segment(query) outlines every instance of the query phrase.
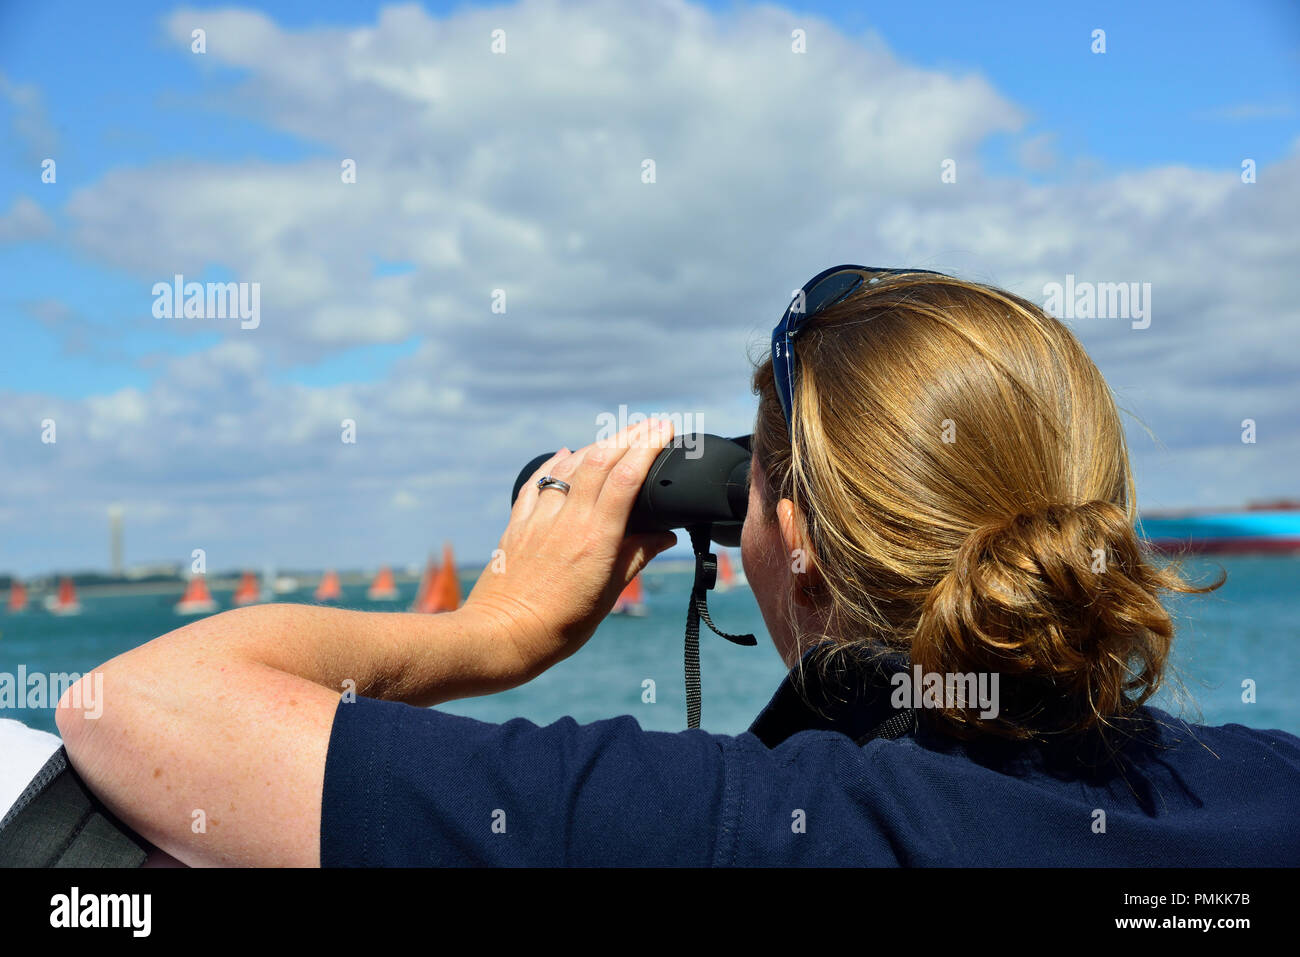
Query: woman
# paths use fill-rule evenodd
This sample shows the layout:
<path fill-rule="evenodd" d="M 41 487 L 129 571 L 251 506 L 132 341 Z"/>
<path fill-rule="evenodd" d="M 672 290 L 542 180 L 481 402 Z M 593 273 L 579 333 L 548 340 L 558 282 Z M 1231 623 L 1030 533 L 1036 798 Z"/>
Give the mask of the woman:
<path fill-rule="evenodd" d="M 631 579 L 674 536 L 621 537 L 637 491 L 670 431 L 643 424 L 610 441 L 556 454 L 518 498 L 501 541 L 505 569 L 488 567 L 460 611 L 435 616 L 383 615 L 274 604 L 231 611 L 181 628 L 105 664 L 103 718 L 90 722 L 64 703 L 58 719 L 72 762 L 106 805 L 149 840 L 187 864 L 436 864 L 1227 865 L 1300 863 L 1300 740 L 1284 732 L 1190 726 L 1144 704 L 1164 677 L 1173 630 L 1159 592 L 1199 590 L 1149 563 L 1133 530 L 1134 498 L 1119 415 L 1100 374 L 1067 329 L 1026 300 L 934 273 L 836 268 L 813 279 L 785 316 L 753 381 L 759 400 L 742 561 L 772 638 L 792 672 L 746 735 L 643 732 L 631 717 L 578 725 L 488 724 L 426 707 L 520 685 L 581 648 Z"/>

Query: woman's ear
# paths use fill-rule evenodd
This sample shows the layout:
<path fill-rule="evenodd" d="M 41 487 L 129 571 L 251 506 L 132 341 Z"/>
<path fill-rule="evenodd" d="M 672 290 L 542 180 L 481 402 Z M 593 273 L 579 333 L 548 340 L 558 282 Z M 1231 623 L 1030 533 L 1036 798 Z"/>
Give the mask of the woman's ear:
<path fill-rule="evenodd" d="M 787 498 L 778 502 L 776 511 L 780 535 L 788 559 L 793 582 L 792 594 L 796 604 L 807 607 L 815 605 L 817 596 L 821 588 L 822 580 L 815 563 L 811 547 L 801 536 L 802 518 L 793 502 Z"/>

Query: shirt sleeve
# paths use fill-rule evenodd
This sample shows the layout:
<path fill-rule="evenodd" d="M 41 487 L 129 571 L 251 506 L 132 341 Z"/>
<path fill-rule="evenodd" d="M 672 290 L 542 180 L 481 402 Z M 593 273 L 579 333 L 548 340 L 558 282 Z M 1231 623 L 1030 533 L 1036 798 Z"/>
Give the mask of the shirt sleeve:
<path fill-rule="evenodd" d="M 734 738 L 696 730 L 671 733 L 644 731 L 631 716 L 580 725 L 569 717 L 543 727 L 523 719 L 496 724 L 402 704 L 359 697 L 338 705 L 328 748 L 322 801 L 321 854 L 323 866 L 709 866 L 730 864 L 735 856 L 741 771 Z"/>

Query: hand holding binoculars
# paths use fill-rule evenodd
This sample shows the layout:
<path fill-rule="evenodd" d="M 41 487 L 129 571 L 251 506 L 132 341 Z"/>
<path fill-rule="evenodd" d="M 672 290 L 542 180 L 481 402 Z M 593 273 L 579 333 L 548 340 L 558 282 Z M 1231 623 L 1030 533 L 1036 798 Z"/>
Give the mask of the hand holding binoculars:
<path fill-rule="evenodd" d="M 748 504 L 751 454 L 748 435 L 730 439 L 707 433 L 690 433 L 676 437 L 656 458 L 638 495 L 626 529 L 628 534 L 671 530 L 710 525 L 710 538 L 720 546 L 738 547 Z M 554 452 L 539 454 L 523 467 L 514 484 L 511 497 L 512 505 L 523 485 Z"/>

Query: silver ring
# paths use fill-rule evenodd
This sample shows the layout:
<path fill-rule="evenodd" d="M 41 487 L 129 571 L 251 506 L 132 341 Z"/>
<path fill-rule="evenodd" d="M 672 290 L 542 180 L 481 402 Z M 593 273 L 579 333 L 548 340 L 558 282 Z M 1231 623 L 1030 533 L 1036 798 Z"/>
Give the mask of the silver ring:
<path fill-rule="evenodd" d="M 538 480 L 537 485 L 540 490 L 545 490 L 549 488 L 555 488 L 566 494 L 570 491 L 571 486 L 567 483 L 551 476 L 547 475 Z"/>

